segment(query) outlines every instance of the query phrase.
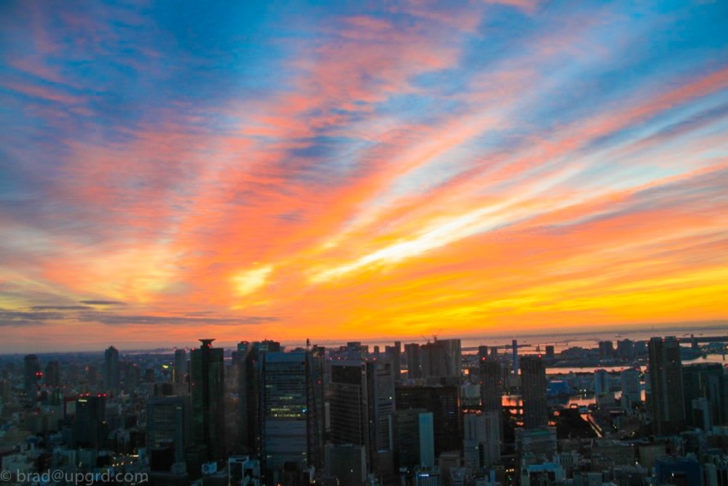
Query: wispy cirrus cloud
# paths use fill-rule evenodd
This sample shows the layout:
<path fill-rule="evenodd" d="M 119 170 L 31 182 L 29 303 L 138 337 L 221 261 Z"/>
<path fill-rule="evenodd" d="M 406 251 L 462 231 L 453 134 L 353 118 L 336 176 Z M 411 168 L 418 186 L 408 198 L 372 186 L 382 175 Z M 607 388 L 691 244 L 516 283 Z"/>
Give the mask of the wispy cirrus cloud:
<path fill-rule="evenodd" d="M 395 5 L 301 5 L 293 9 L 240 4 L 212 8 L 101 4 L 90 10 L 9 3 L 2 19 L 4 77 L 0 84 L 3 132 L 0 136 L 0 300 L 10 348 L 32 341 L 34 325 L 42 323 L 48 346 L 64 346 L 83 330 L 84 346 L 116 340 L 132 342 L 137 329 L 166 329 L 149 335 L 150 344 L 192 342 L 197 328 L 212 329 L 220 339 L 327 337 L 471 333 L 485 329 L 628 325 L 643 322 L 726 319 L 719 297 L 726 293 L 725 177 L 728 149 L 728 66 L 720 55 L 728 46 L 717 5 L 685 6 L 588 2 L 573 6 L 517 0 L 492 2 L 402 2 Z"/>

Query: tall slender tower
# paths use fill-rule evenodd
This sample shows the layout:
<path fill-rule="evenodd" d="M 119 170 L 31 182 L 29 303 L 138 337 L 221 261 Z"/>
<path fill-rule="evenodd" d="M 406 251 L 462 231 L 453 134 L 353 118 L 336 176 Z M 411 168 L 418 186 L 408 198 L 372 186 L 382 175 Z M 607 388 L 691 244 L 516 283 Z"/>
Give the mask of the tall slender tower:
<path fill-rule="evenodd" d="M 205 447 L 207 460 L 220 461 L 225 458 L 224 389 L 224 375 L 223 348 L 212 348 L 213 339 L 201 339 L 201 347 L 191 351 L 191 384 L 192 406 L 192 429 L 193 439 L 196 445 Z"/>
<path fill-rule="evenodd" d="M 323 398 L 323 357 L 317 355 L 312 351 L 286 352 L 263 352 L 260 360 L 262 455 L 263 465 L 268 475 L 266 479 L 272 481 L 278 481 L 284 468 L 296 463 L 300 471 L 310 466 L 322 467 L 323 459 L 324 411 Z"/>
<path fill-rule="evenodd" d="M 120 379 L 119 356 L 118 350 L 111 345 L 105 352 L 105 357 L 103 373 L 104 386 L 106 391 L 114 395 L 119 394 L 120 384 Z"/>
<path fill-rule="evenodd" d="M 675 337 L 670 336 L 663 339 L 659 337 L 651 338 L 648 345 L 649 359 L 649 371 L 650 393 L 649 402 L 656 433 L 660 435 L 669 435 L 678 432 L 684 427 L 686 415 L 684 397 L 683 375 L 679 343 Z"/>
<path fill-rule="evenodd" d="M 174 356 L 174 380 L 175 384 L 179 385 L 183 385 L 186 381 L 188 372 L 187 353 L 184 349 L 176 349 Z"/>
<path fill-rule="evenodd" d="M 521 361 L 521 385 L 523 402 L 524 422 L 525 428 L 529 429 L 545 427 L 548 423 L 548 409 L 547 404 L 545 367 L 541 358 L 536 356 L 524 356 Z"/>

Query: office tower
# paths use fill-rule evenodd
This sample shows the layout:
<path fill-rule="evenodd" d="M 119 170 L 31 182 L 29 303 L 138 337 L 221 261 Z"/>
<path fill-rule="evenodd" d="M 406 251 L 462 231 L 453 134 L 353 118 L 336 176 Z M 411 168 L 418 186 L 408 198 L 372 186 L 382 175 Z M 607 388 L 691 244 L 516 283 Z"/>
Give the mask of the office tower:
<path fill-rule="evenodd" d="M 630 360 L 634 358 L 635 354 L 635 349 L 634 342 L 629 339 L 626 339 L 617 341 L 617 355 L 622 359 L 626 360 Z"/>
<path fill-rule="evenodd" d="M 548 424 L 548 412 L 546 392 L 546 379 L 545 368 L 542 359 L 536 356 L 524 356 L 521 360 L 521 387 L 523 402 L 524 426 L 528 429 L 544 427 Z"/>
<path fill-rule="evenodd" d="M 147 416 L 146 441 L 150 462 L 150 468 L 154 471 L 169 471 L 174 463 L 180 463 L 184 461 L 184 452 L 189 442 L 189 406 L 186 397 L 172 396 L 168 397 L 151 397 L 147 405 Z"/>
<path fill-rule="evenodd" d="M 494 359 L 490 359 L 481 357 L 479 364 L 480 380 L 481 405 L 483 411 L 494 411 L 500 413 L 502 407 L 503 381 L 502 368 L 500 362 Z"/>
<path fill-rule="evenodd" d="M 405 344 L 405 353 L 407 361 L 408 377 L 410 379 L 419 379 L 423 377 L 420 345 L 415 343 Z"/>
<path fill-rule="evenodd" d="M 76 399 L 75 412 L 75 416 L 73 424 L 73 430 L 74 446 L 82 448 L 97 449 L 102 448 L 106 439 L 107 430 L 106 423 L 106 396 L 101 394 L 93 395 L 89 394 L 85 394 Z"/>
<path fill-rule="evenodd" d="M 232 353 L 232 371 L 236 376 L 238 391 L 237 423 L 240 449 L 244 454 L 257 455 L 260 451 L 260 420 L 259 411 L 260 403 L 259 399 L 260 379 L 258 368 L 260 343 L 252 343 L 244 341 L 237 344 L 237 350 Z"/>
<path fill-rule="evenodd" d="M 124 361 L 121 366 L 121 372 L 123 379 L 124 388 L 125 392 L 130 394 L 138 392 L 138 387 L 141 380 L 141 372 L 136 363 L 128 362 Z"/>
<path fill-rule="evenodd" d="M 649 368 L 650 394 L 649 400 L 655 431 L 659 435 L 667 435 L 679 432 L 683 428 L 685 421 L 685 407 L 682 368 L 679 343 L 675 337 L 668 337 L 664 339 L 657 337 L 652 337 L 648 343 L 649 355 Z"/>
<path fill-rule="evenodd" d="M 728 413 L 728 380 L 721 364 L 717 363 L 703 363 L 683 366 L 683 375 L 684 393 L 687 424 L 698 427 L 707 422 L 713 425 L 727 425 Z M 707 410 L 708 418 L 700 418 L 705 414 Z M 697 400 L 697 405 L 692 404 Z"/>
<path fill-rule="evenodd" d="M 489 349 L 487 345 L 482 345 L 478 346 L 478 351 L 477 356 L 479 361 L 481 361 L 488 357 L 488 349 Z"/>
<path fill-rule="evenodd" d="M 601 359 L 608 359 L 614 357 L 614 350 L 612 341 L 599 341 L 599 354 Z"/>
<path fill-rule="evenodd" d="M 459 387 L 455 385 L 429 385 L 425 386 L 396 386 L 396 402 L 397 410 L 418 409 L 423 409 L 433 414 L 433 424 L 435 440 L 435 455 L 438 456 L 445 451 L 459 450 L 462 445 L 462 425 L 459 392 Z"/>
<path fill-rule="evenodd" d="M 394 378 L 395 382 L 399 382 L 401 379 L 401 342 L 395 340 L 394 346 L 386 346 L 385 351 L 389 360 L 391 361 Z"/>
<path fill-rule="evenodd" d="M 423 409 L 406 409 L 396 411 L 395 430 L 395 443 L 396 463 L 399 468 L 413 468 L 418 466 L 427 467 L 434 467 L 435 461 L 433 414 Z"/>
<path fill-rule="evenodd" d="M 188 370 L 187 355 L 186 351 L 183 349 L 176 349 L 174 355 L 174 383 L 178 385 L 184 385 L 187 381 Z"/>
<path fill-rule="evenodd" d="M 474 471 L 491 466 L 500 459 L 501 426 L 500 423 L 500 412 L 491 411 L 479 414 L 464 414 L 464 441 L 463 445 L 464 461 L 464 465 Z"/>
<path fill-rule="evenodd" d="M 596 397 L 602 396 L 608 394 L 610 390 L 610 386 L 609 375 L 607 371 L 603 369 L 595 370 L 594 377 L 594 392 Z"/>
<path fill-rule="evenodd" d="M 637 368 L 631 368 L 621 372 L 620 377 L 620 381 L 622 393 L 622 403 L 627 408 L 631 408 L 633 405 L 641 402 L 640 370 Z"/>
<path fill-rule="evenodd" d="M 262 466 L 267 480 L 278 481 L 285 464 L 289 468 L 295 464 L 299 472 L 310 466 L 320 467 L 323 461 L 323 436 L 324 432 L 323 401 L 323 360 L 309 351 L 288 352 L 262 352 L 260 364 L 261 415 Z"/>
<path fill-rule="evenodd" d="M 553 359 L 555 356 L 555 350 L 554 345 L 546 345 L 545 348 L 545 357 L 548 359 Z"/>
<path fill-rule="evenodd" d="M 437 340 L 426 344 L 421 347 L 423 373 L 425 378 L 431 379 L 436 382 L 444 380 L 456 384 L 461 374 L 461 361 L 462 357 L 461 348 L 461 341 L 458 339 L 446 339 L 444 340 Z"/>
<path fill-rule="evenodd" d="M 518 343 L 516 339 L 512 339 L 512 359 L 513 373 L 514 375 L 518 375 L 519 371 L 519 364 L 518 347 Z"/>
<path fill-rule="evenodd" d="M 224 375 L 223 348 L 212 348 L 213 339 L 201 339 L 201 347 L 191 351 L 190 362 L 192 409 L 192 435 L 195 445 L 204 449 L 201 455 L 209 461 L 219 461 L 224 459 L 225 432 L 224 415 Z"/>
<path fill-rule="evenodd" d="M 366 362 L 359 360 L 336 362 L 331 366 L 330 404 L 330 441 L 335 444 L 354 444 L 364 446 L 367 457 L 367 464 L 371 467 L 370 453 L 372 449 L 370 435 L 370 427 L 374 427 L 369 416 L 369 403 L 370 397 L 367 387 L 367 371 Z"/>
<path fill-rule="evenodd" d="M 105 391 L 114 395 L 119 394 L 120 383 L 119 352 L 111 345 L 105 352 L 105 359 L 104 363 L 103 376 Z"/>
<path fill-rule="evenodd" d="M 37 394 L 37 386 L 42 378 L 42 374 L 39 360 L 37 356 L 32 354 L 30 355 L 26 355 L 24 359 L 24 388 L 29 399 L 34 400 Z"/>
<path fill-rule="evenodd" d="M 52 387 L 59 387 L 61 383 L 59 362 L 54 360 L 49 362 L 46 366 L 45 371 L 44 381 L 47 386 Z"/>
<path fill-rule="evenodd" d="M 392 364 L 387 360 L 368 361 L 353 360 L 334 363 L 331 369 L 330 416 L 331 426 L 330 440 L 336 444 L 349 443 L 363 445 L 367 452 L 367 463 L 370 470 L 382 472 L 388 468 L 386 464 L 387 457 L 392 458 L 391 452 L 393 447 L 392 421 L 395 408 L 395 388 Z"/>

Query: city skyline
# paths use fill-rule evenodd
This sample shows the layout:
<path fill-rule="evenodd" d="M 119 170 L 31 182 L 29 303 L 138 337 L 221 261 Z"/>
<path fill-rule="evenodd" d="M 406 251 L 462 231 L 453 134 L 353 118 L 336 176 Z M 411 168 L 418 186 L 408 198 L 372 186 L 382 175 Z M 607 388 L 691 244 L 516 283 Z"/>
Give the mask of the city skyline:
<path fill-rule="evenodd" d="M 119 349 L 144 349 L 215 335 L 219 344 L 273 337 L 283 342 L 406 339 L 421 336 L 527 335 L 552 331 L 569 332 L 726 328 L 728 278 L 728 37 L 724 28 L 728 13 L 720 2 L 578 3 L 501 0 L 476 3 L 319 4 L 171 5 L 93 5 L 6 2 L 0 17 L 1 101 L 0 208 L 0 353 Z"/>

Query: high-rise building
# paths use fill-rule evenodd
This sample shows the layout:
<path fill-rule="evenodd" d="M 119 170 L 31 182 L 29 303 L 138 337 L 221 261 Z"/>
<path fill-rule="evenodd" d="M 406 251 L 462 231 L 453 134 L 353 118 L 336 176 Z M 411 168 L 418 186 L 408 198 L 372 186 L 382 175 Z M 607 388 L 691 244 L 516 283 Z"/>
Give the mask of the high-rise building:
<path fill-rule="evenodd" d="M 386 346 L 385 350 L 386 354 L 392 365 L 393 374 L 395 382 L 399 382 L 401 378 L 401 342 L 395 340 L 394 346 Z"/>
<path fill-rule="evenodd" d="M 53 360 L 48 362 L 46 366 L 45 371 L 44 381 L 47 386 L 52 387 L 59 387 L 61 383 L 60 372 L 60 366 L 58 361 Z"/>
<path fill-rule="evenodd" d="M 599 397 L 608 394 L 610 390 L 610 379 L 609 375 L 607 371 L 603 369 L 599 369 L 594 372 L 594 390 L 595 396 Z"/>
<path fill-rule="evenodd" d="M 285 464 L 289 469 L 294 464 L 299 472 L 310 466 L 321 467 L 323 460 L 323 436 L 324 432 L 323 401 L 323 359 L 309 351 L 286 352 L 263 352 L 260 363 L 261 417 L 262 464 L 267 480 L 278 481 Z"/>
<path fill-rule="evenodd" d="M 698 427 L 706 423 L 713 425 L 728 425 L 728 381 L 722 365 L 718 363 L 702 363 L 683 366 L 683 374 L 684 394 L 687 424 Z M 706 407 L 708 417 L 702 417 L 705 413 Z M 696 405 L 692 403 L 697 400 Z M 699 399 L 704 399 L 703 403 Z"/>
<path fill-rule="evenodd" d="M 176 349 L 174 355 L 174 383 L 178 385 L 182 385 L 186 384 L 188 375 L 188 366 L 187 355 L 186 350 L 182 349 Z"/>
<path fill-rule="evenodd" d="M 24 359 L 24 388 L 29 399 L 34 400 L 37 394 L 37 386 L 42 378 L 42 374 L 39 360 L 36 355 L 30 354 L 32 355 L 26 355 Z"/>
<path fill-rule="evenodd" d="M 219 461 L 225 459 L 224 389 L 224 371 L 223 348 L 212 348 L 213 339 L 200 339 L 201 343 L 200 348 L 192 350 L 190 362 L 192 410 L 192 435 L 195 446 L 204 448 L 203 456 L 210 461 Z"/>
<path fill-rule="evenodd" d="M 519 367 L 520 363 L 519 362 L 518 347 L 518 343 L 516 339 L 512 339 L 512 363 L 513 373 L 514 375 L 518 375 L 519 371 Z"/>
<path fill-rule="evenodd" d="M 655 431 L 658 435 L 669 435 L 680 431 L 685 423 L 685 404 L 682 368 L 679 343 L 675 337 L 667 337 L 663 339 L 658 337 L 652 337 L 648 343 L 649 357 L 649 371 L 650 393 L 649 400 Z"/>
<path fill-rule="evenodd" d="M 436 340 L 421 347 L 422 357 L 422 364 L 424 377 L 429 379 L 434 382 L 440 382 L 444 380 L 448 382 L 456 383 L 461 374 L 461 363 L 462 359 L 461 342 L 459 339 L 446 339 L 444 340 Z"/>
<path fill-rule="evenodd" d="M 116 395 L 119 393 L 120 387 L 120 378 L 119 355 L 118 350 L 112 346 L 111 346 L 105 350 L 105 357 L 103 373 L 103 381 L 105 389 L 108 393 Z"/>
<path fill-rule="evenodd" d="M 521 387 L 523 402 L 524 427 L 528 429 L 545 427 L 548 422 L 548 411 L 546 389 L 547 384 L 544 364 L 542 358 L 535 356 L 524 356 L 521 360 Z"/>
<path fill-rule="evenodd" d="M 106 421 L 106 396 L 103 394 L 91 395 L 93 394 L 84 394 L 76 399 L 73 427 L 74 446 L 82 448 L 97 449 L 102 448 L 106 439 L 107 430 Z"/>
<path fill-rule="evenodd" d="M 397 410 L 418 409 L 423 409 L 433 414 L 433 425 L 435 440 L 435 456 L 439 456 L 442 452 L 447 451 L 459 450 L 462 445 L 462 416 L 460 404 L 459 386 L 453 385 L 430 385 L 426 386 L 396 386 L 396 400 Z"/>
<path fill-rule="evenodd" d="M 409 379 L 418 379 L 423 377 L 421 353 L 421 350 L 419 345 L 415 343 L 405 344 L 405 352 L 407 363 L 407 375 Z"/>
<path fill-rule="evenodd" d="M 395 430 L 395 445 L 396 463 L 399 468 L 414 468 L 418 466 L 427 467 L 434 467 L 435 461 L 434 436 L 434 425 L 432 413 L 422 409 L 406 409 L 396 411 Z"/>
<path fill-rule="evenodd" d="M 631 408 L 633 405 L 641 402 L 641 387 L 640 383 L 641 379 L 641 371 L 637 368 L 630 368 L 621 372 L 620 377 L 620 381 L 622 393 L 622 402 L 625 408 Z"/>
<path fill-rule="evenodd" d="M 502 408 L 503 382 L 503 372 L 500 362 L 495 359 L 481 357 L 479 362 L 481 402 L 483 411 L 494 411 L 500 413 Z"/>
<path fill-rule="evenodd" d="M 392 363 L 387 359 L 373 361 L 353 360 L 336 362 L 331 369 L 330 415 L 331 427 L 330 440 L 337 445 L 346 443 L 363 445 L 367 452 L 367 463 L 370 470 L 380 473 L 385 473 L 391 468 L 393 443 L 393 416 L 395 409 L 395 387 Z"/>
<path fill-rule="evenodd" d="M 146 440 L 151 470 L 156 471 L 170 471 L 173 464 L 184 462 L 184 452 L 189 442 L 189 412 L 188 397 L 169 396 L 167 397 L 151 397 L 147 405 L 147 419 Z"/>
<path fill-rule="evenodd" d="M 463 445 L 464 461 L 464 465 L 474 471 L 491 466 L 500 459 L 501 428 L 500 419 L 500 412 L 492 411 L 478 414 L 464 414 L 464 441 Z"/>

